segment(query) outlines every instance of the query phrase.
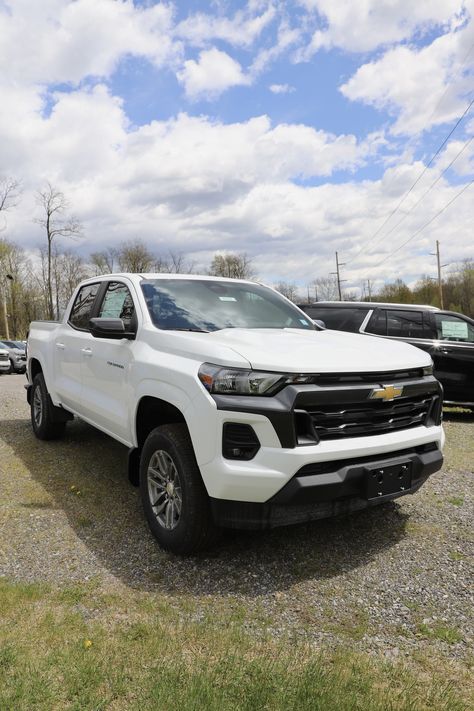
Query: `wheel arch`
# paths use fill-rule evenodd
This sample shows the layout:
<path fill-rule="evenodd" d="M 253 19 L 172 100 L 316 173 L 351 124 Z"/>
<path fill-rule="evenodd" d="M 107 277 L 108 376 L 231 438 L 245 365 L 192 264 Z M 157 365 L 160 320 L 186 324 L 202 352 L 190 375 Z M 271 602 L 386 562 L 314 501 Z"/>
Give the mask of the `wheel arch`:
<path fill-rule="evenodd" d="M 152 430 L 161 425 L 169 424 L 184 423 L 189 431 L 189 429 L 183 412 L 175 405 L 166 400 L 153 396 L 143 396 L 140 400 L 137 406 L 135 418 L 135 433 L 138 450 L 141 450 L 146 439 Z"/>

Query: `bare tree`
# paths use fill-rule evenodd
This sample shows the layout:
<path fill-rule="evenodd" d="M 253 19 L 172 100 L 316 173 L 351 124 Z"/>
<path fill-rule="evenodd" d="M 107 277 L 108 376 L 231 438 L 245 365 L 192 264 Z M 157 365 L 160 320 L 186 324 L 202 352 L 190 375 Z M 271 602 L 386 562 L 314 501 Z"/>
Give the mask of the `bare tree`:
<path fill-rule="evenodd" d="M 21 192 L 21 186 L 20 182 L 12 178 L 2 178 L 0 181 L 0 213 L 5 212 L 14 207 L 18 204 Z M 6 227 L 6 222 L 0 229 L 0 231 L 4 230 Z"/>
<path fill-rule="evenodd" d="M 119 251 L 115 248 L 109 247 L 102 251 L 91 253 L 90 258 L 91 262 L 97 275 L 108 273 L 112 273 L 116 270 L 114 268 L 119 256 Z"/>
<path fill-rule="evenodd" d="M 295 303 L 299 301 L 297 284 L 294 282 L 281 281 L 274 285 L 274 288 L 278 291 L 284 296 Z"/>
<path fill-rule="evenodd" d="M 58 237 L 68 237 L 73 238 L 82 235 L 82 227 L 80 222 L 74 217 L 65 215 L 69 205 L 63 193 L 54 187 L 48 182 L 45 188 L 37 193 L 37 202 L 43 211 L 43 216 L 35 219 L 35 222 L 45 229 L 47 238 L 47 284 L 48 316 L 51 320 L 55 318 L 55 311 L 53 298 L 52 279 L 52 247 L 54 240 Z"/>
<path fill-rule="evenodd" d="M 315 291 L 316 301 L 327 300 L 338 300 L 338 292 L 337 283 L 334 277 L 329 276 L 327 277 L 321 277 L 314 280 L 313 284 Z"/>
<path fill-rule="evenodd" d="M 250 279 L 255 276 L 253 271 L 251 259 L 244 253 L 237 254 L 233 253 L 216 253 L 213 258 L 209 271 L 209 275 L 226 277 L 231 278 Z"/>
<path fill-rule="evenodd" d="M 141 240 L 137 239 L 136 240 L 122 243 L 118 251 L 118 260 L 121 271 L 134 273 L 147 272 L 151 271 L 156 261 L 155 257 Z"/>

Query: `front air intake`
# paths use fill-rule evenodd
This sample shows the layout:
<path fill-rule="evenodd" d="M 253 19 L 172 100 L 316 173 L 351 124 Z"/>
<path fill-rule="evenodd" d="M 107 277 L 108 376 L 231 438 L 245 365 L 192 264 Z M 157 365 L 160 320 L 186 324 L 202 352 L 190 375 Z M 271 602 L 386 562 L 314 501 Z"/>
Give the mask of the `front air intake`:
<path fill-rule="evenodd" d="M 248 424 L 236 423 L 225 423 L 223 426 L 223 442 L 222 449 L 224 458 L 235 460 L 251 460 L 260 448 L 260 443 L 256 434 L 252 427 Z"/>

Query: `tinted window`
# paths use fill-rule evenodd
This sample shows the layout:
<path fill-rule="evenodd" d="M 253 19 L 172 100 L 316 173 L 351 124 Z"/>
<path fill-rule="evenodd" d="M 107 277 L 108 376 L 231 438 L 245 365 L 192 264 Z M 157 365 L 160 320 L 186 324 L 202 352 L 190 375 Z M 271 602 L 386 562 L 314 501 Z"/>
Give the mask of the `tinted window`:
<path fill-rule="evenodd" d="M 366 331 L 378 335 L 386 335 L 394 337 L 409 338 L 418 338 L 429 337 L 429 335 L 425 330 L 423 322 L 423 313 L 415 311 L 388 309 L 383 311 L 379 310 L 372 316 L 367 327 Z"/>
<path fill-rule="evenodd" d="M 448 340 L 453 341 L 474 343 L 474 326 L 465 320 L 455 316 L 443 314 L 435 314 L 435 320 L 437 331 L 437 338 L 443 340 Z"/>
<path fill-rule="evenodd" d="M 378 310 L 372 315 L 366 328 L 366 332 L 371 333 L 377 335 L 387 335 L 387 316 L 385 311 Z"/>
<path fill-rule="evenodd" d="M 70 324 L 77 328 L 87 330 L 89 325 L 89 320 L 91 315 L 91 311 L 98 291 L 99 285 L 98 283 L 82 287 L 79 291 L 74 302 L 69 319 Z"/>
<path fill-rule="evenodd" d="M 318 319 L 324 321 L 325 325 L 328 329 L 341 330 L 351 332 L 358 332 L 369 310 L 370 309 L 344 308 L 332 308 L 313 306 L 301 306 L 312 319 Z"/>
<path fill-rule="evenodd" d="M 211 331 L 228 328 L 293 328 L 314 330 L 314 324 L 276 292 L 259 284 L 246 284 L 235 282 L 189 279 L 158 279 L 142 281 L 141 285 L 150 314 L 155 326 L 164 329 Z"/>
<path fill-rule="evenodd" d="M 133 300 L 129 290 L 127 286 L 121 283 L 115 282 L 109 282 L 99 313 L 99 317 L 116 318 L 121 318 L 124 322 L 125 330 L 130 330 L 133 324 L 135 312 Z"/>
<path fill-rule="evenodd" d="M 422 312 L 394 310 L 387 310 L 387 336 L 415 338 L 423 338 L 423 319 Z"/>

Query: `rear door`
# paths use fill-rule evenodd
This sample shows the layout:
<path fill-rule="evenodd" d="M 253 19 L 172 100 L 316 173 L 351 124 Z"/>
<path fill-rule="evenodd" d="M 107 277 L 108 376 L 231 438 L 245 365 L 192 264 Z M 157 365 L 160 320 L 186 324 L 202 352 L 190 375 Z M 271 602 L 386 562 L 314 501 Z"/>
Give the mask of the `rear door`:
<path fill-rule="evenodd" d="M 55 333 L 55 340 L 53 344 L 55 383 L 55 389 L 61 403 L 66 409 L 70 409 L 79 414 L 83 414 L 82 401 L 82 363 L 91 338 L 88 328 L 89 320 L 95 313 L 96 300 L 101 286 L 100 281 L 92 284 L 85 285 L 79 289 L 70 312 L 68 321 L 60 326 Z"/>
<path fill-rule="evenodd" d="M 433 346 L 433 340 L 434 334 L 429 313 L 421 310 L 397 308 L 376 308 L 363 331 L 366 333 L 386 337 L 396 340 L 402 340 L 431 353 Z"/>

